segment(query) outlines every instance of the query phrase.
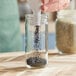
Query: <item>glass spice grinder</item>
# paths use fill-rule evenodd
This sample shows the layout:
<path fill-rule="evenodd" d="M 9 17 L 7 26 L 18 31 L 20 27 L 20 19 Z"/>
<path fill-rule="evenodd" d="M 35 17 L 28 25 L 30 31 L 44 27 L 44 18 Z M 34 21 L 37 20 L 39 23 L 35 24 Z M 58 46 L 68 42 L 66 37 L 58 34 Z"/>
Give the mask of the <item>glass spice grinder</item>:
<path fill-rule="evenodd" d="M 37 68 L 42 67 L 44 67 L 48 62 L 48 29 L 47 14 L 45 13 L 41 13 L 41 11 L 37 11 L 35 14 L 35 12 L 30 14 L 26 14 L 25 17 L 25 24 L 26 22 L 25 26 L 25 30 L 26 34 L 25 33 L 26 38 L 25 43 L 26 43 L 25 50 L 26 54 L 25 52 L 26 56 L 25 54 L 26 58 L 26 64 L 31 67 L 39 67 Z"/>

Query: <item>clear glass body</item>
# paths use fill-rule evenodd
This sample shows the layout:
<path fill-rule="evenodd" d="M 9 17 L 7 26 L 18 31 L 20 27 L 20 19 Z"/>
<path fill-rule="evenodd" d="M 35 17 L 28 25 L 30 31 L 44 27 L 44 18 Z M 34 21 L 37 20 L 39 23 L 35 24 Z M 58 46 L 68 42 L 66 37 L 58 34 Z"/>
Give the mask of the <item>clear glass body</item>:
<path fill-rule="evenodd" d="M 26 38 L 25 42 L 26 44 L 25 48 L 26 56 L 26 64 L 32 67 L 44 67 L 48 62 L 48 54 L 47 49 L 48 51 L 47 46 L 48 46 L 47 43 L 47 35 L 45 34 L 48 34 L 47 30 L 48 24 L 46 24 L 47 17 L 46 17 L 44 13 L 41 17 L 41 24 L 39 25 L 34 25 L 33 16 L 33 14 L 28 14 L 24 17 L 26 17 L 25 23 L 26 21 L 25 25 L 26 23 L 25 28 L 26 35 L 25 33 Z"/>
<path fill-rule="evenodd" d="M 63 11 L 62 11 L 58 13 L 58 17 L 56 21 L 56 43 L 57 47 L 60 52 L 69 54 L 72 53 L 76 53 L 76 11 L 74 10 L 65 10 Z"/>

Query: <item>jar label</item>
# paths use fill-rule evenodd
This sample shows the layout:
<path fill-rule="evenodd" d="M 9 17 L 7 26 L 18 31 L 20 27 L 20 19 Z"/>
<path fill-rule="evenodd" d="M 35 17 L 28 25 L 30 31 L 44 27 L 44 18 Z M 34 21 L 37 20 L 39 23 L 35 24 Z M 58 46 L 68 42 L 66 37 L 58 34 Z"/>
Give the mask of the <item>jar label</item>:
<path fill-rule="evenodd" d="M 41 22 L 41 12 L 38 12 L 34 14 L 34 22 L 35 24 L 34 25 L 40 26 Z"/>

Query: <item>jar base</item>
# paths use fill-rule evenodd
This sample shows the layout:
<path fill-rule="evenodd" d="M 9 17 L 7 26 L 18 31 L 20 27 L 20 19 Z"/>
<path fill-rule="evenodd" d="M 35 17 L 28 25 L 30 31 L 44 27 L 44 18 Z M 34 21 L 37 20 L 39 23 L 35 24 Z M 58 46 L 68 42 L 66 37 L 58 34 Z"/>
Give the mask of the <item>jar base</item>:
<path fill-rule="evenodd" d="M 47 63 L 46 59 L 41 58 L 37 57 L 31 57 L 26 60 L 27 64 L 33 67 L 42 67 L 46 65 Z"/>
<path fill-rule="evenodd" d="M 42 67 L 45 67 L 48 62 L 48 53 L 44 52 L 40 52 L 36 51 L 38 52 L 32 52 L 26 55 L 26 64 L 32 67 L 38 67 L 36 68 L 40 67 L 38 68 Z"/>

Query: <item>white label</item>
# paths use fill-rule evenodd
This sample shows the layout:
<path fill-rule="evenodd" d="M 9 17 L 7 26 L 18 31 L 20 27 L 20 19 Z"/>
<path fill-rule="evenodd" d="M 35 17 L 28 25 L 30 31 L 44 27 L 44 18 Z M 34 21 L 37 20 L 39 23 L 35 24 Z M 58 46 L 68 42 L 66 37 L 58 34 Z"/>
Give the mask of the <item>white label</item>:
<path fill-rule="evenodd" d="M 34 22 L 35 24 L 33 25 L 37 25 L 40 26 L 41 22 L 41 12 L 39 11 L 40 12 L 35 12 L 34 15 Z"/>

